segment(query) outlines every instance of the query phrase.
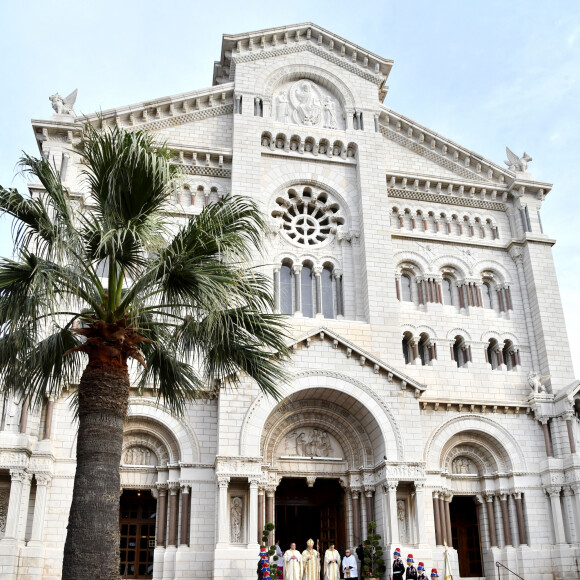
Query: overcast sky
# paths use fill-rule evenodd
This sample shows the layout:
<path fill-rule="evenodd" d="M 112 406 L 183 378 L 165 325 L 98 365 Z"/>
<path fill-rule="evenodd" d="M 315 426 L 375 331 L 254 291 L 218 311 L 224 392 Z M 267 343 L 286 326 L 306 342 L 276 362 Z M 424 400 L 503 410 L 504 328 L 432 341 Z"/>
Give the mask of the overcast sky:
<path fill-rule="evenodd" d="M 577 185 L 580 148 L 576 134 L 580 117 L 580 4 L 577 0 L 541 2 L 517 1 L 348 1 L 184 1 L 95 1 L 42 1 L 0 2 L 0 82 L 0 185 L 22 187 L 22 181 L 15 177 L 15 165 L 21 150 L 38 153 L 29 119 L 49 118 L 52 112 L 48 97 L 58 91 L 64 96 L 78 87 L 76 113 L 87 113 L 211 86 L 213 61 L 220 57 L 221 35 L 311 21 L 394 62 L 386 105 L 500 164 L 504 161 L 506 144 L 519 155 L 526 151 L 534 158 L 528 169 L 537 180 L 555 183 L 542 208 L 543 231 L 558 240 L 554 252 L 577 377 L 580 373 L 580 194 Z M 0 255 L 11 254 L 9 225 L 0 221 Z"/>

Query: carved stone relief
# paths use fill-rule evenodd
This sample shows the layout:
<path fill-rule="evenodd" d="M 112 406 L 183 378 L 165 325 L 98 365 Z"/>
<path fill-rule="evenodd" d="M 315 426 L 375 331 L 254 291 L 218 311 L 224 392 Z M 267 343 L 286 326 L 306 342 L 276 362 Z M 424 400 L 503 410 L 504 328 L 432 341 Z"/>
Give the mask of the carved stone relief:
<path fill-rule="evenodd" d="M 6 526 L 6 522 L 8 509 L 9 498 L 10 492 L 9 494 L 9 489 L 2 489 L 0 492 L 0 534 L 4 534 Z"/>
<path fill-rule="evenodd" d="M 125 452 L 123 462 L 126 465 L 157 466 L 158 463 L 158 459 L 155 453 L 147 447 L 143 446 L 130 446 Z"/>
<path fill-rule="evenodd" d="M 478 474 L 477 468 L 471 459 L 464 457 L 459 457 L 454 459 L 452 463 L 452 473 L 456 474 L 467 475 L 474 474 Z"/>
<path fill-rule="evenodd" d="M 332 129 L 345 129 L 344 113 L 338 99 L 327 89 L 307 79 L 303 79 L 286 83 L 275 92 L 273 114 L 277 122 L 313 127 L 322 127 Z"/>
<path fill-rule="evenodd" d="M 401 543 L 406 543 L 409 541 L 408 534 L 408 517 L 407 512 L 406 505 L 404 500 L 397 500 L 397 516 L 399 532 L 399 536 Z"/>
<path fill-rule="evenodd" d="M 288 432 L 277 450 L 276 456 L 318 457 L 323 458 L 337 458 L 342 457 L 342 450 L 336 439 L 325 430 L 320 428 L 312 427 L 301 428 Z"/>
<path fill-rule="evenodd" d="M 243 505 L 243 497 L 236 496 L 231 498 L 230 515 L 230 539 L 231 543 L 242 543 Z"/>

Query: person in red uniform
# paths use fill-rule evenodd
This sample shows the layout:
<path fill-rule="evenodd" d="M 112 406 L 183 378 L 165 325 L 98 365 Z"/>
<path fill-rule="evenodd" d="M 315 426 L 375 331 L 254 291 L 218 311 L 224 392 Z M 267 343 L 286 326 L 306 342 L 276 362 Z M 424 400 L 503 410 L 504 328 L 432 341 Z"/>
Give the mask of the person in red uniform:
<path fill-rule="evenodd" d="M 401 558 L 400 548 L 396 548 L 393 554 L 395 559 L 393 563 L 393 580 L 403 580 L 403 575 L 405 571 L 405 566 Z"/>
<path fill-rule="evenodd" d="M 418 574 L 417 570 L 414 565 L 414 562 L 413 555 L 409 553 L 407 559 L 406 580 L 417 580 L 418 578 Z"/>
<path fill-rule="evenodd" d="M 423 562 L 419 562 L 417 569 L 419 575 L 418 576 L 418 580 L 428 580 L 428 577 L 425 570 L 424 564 Z"/>
<path fill-rule="evenodd" d="M 431 572 L 431 578 L 439 578 L 436 567 L 435 569 L 434 567 Z"/>

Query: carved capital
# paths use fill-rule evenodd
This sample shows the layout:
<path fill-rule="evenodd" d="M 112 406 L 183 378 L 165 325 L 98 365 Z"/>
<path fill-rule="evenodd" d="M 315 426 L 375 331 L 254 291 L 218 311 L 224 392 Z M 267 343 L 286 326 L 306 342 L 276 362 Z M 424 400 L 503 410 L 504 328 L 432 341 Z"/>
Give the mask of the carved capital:
<path fill-rule="evenodd" d="M 182 483 L 180 486 L 182 495 L 183 494 L 189 494 L 190 490 L 190 486 L 186 484 Z"/>
<path fill-rule="evenodd" d="M 25 470 L 23 469 L 10 469 L 10 474 L 12 483 L 13 482 L 24 482 L 29 476 Z"/>
<path fill-rule="evenodd" d="M 474 500 L 476 504 L 481 505 L 485 502 L 484 497 L 482 494 L 477 494 L 474 496 Z"/>
<path fill-rule="evenodd" d="M 168 486 L 170 495 L 176 495 L 178 492 L 180 488 L 180 483 L 177 481 L 172 481 L 167 483 Z"/>
<path fill-rule="evenodd" d="M 260 481 L 260 479 L 258 478 L 248 478 L 248 480 L 250 488 L 258 488 Z"/>
<path fill-rule="evenodd" d="M 218 487 L 227 489 L 230 481 L 230 477 L 228 476 L 219 476 L 218 475 L 217 480 Z"/>
<path fill-rule="evenodd" d="M 549 486 L 545 488 L 546 493 L 551 497 L 549 498 L 555 497 L 559 497 L 562 487 L 560 486 Z"/>
<path fill-rule="evenodd" d="M 493 502 L 495 495 L 494 493 L 486 493 L 485 496 L 485 501 L 489 503 Z"/>
<path fill-rule="evenodd" d="M 295 264 L 292 266 L 292 270 L 295 275 L 300 275 L 302 269 L 302 265 L 300 264 Z"/>
<path fill-rule="evenodd" d="M 158 492 L 160 496 L 165 496 L 167 493 L 167 489 L 168 487 L 166 483 L 157 483 L 156 485 Z"/>
<path fill-rule="evenodd" d="M 572 490 L 571 486 L 566 486 L 564 487 L 563 488 L 563 495 L 566 496 L 572 496 L 574 493 L 573 488 Z"/>
<path fill-rule="evenodd" d="M 52 477 L 50 474 L 46 473 L 35 473 L 34 475 L 36 482 L 37 486 L 46 486 L 51 481 Z"/>

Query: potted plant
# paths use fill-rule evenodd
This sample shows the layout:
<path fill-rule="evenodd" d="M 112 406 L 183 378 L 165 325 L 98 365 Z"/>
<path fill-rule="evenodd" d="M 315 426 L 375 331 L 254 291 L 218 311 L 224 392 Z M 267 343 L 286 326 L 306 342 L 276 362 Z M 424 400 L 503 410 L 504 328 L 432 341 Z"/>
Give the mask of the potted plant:
<path fill-rule="evenodd" d="M 264 553 L 267 557 L 267 562 L 271 559 L 273 563 L 277 563 L 278 557 L 276 554 L 276 546 L 272 545 L 266 551 L 266 548 L 270 534 L 275 528 L 274 524 L 270 523 L 266 523 L 262 533 L 261 552 L 261 557 Z M 264 577 L 274 579 L 282 578 L 282 570 L 276 566 L 271 569 L 268 566 L 268 575 Z"/>
<path fill-rule="evenodd" d="M 372 521 L 368 523 L 368 535 L 365 541 L 364 554 L 363 578 L 371 580 L 377 580 L 384 575 L 386 569 L 383 557 L 383 549 L 380 543 L 381 536 L 376 533 L 376 522 Z"/>

